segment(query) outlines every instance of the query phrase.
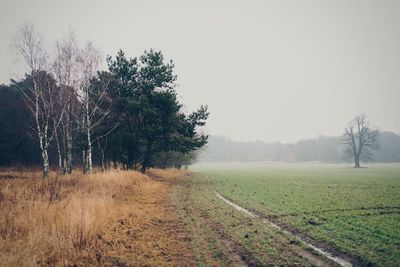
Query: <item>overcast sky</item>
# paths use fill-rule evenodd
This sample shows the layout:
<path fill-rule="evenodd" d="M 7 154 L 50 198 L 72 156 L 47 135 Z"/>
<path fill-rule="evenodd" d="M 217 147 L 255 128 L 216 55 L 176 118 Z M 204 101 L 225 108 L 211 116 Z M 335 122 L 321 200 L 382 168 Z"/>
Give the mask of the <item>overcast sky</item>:
<path fill-rule="evenodd" d="M 358 113 L 366 113 L 374 125 L 382 129 L 400 133 L 400 1 L 353 1 L 349 0 L 283 1 L 232 1 L 205 0 L 115 1 L 0 0 L 0 83 L 8 83 L 9 79 L 21 76 L 21 69 L 10 44 L 16 31 L 24 22 L 31 22 L 44 36 L 49 46 L 53 45 L 56 39 L 65 36 L 71 27 L 82 42 L 90 40 L 101 50 L 104 57 L 108 54 L 114 55 L 121 48 L 127 56 L 139 56 L 144 50 L 152 48 L 162 51 L 167 58 L 175 62 L 178 79 L 180 100 L 189 112 L 203 104 L 207 104 L 211 113 L 207 128 L 208 133 L 228 136 L 236 140 L 258 140 L 291 142 L 320 135 L 339 135 L 348 121 Z"/>

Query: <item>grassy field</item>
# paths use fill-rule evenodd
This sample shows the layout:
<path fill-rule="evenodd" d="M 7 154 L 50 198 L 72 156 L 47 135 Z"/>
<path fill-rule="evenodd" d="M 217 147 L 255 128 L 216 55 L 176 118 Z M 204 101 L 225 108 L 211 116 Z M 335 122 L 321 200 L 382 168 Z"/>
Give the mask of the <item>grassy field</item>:
<path fill-rule="evenodd" d="M 392 164 L 370 164 L 368 168 L 354 169 L 346 165 L 320 164 L 228 164 L 198 165 L 192 169 L 197 172 L 193 182 L 202 184 L 202 196 L 193 195 L 194 204 L 208 211 L 215 222 L 220 223 L 224 220 L 233 221 L 219 214 L 212 214 L 217 208 L 203 208 L 211 203 L 219 203 L 214 205 L 224 205 L 212 195 L 215 190 L 242 206 L 261 214 L 287 229 L 304 234 L 308 238 L 349 256 L 365 265 L 400 266 L 400 165 Z M 292 264 L 291 260 L 300 262 L 295 251 L 291 257 L 284 259 L 270 258 L 265 261 L 280 264 Z M 263 262 L 263 253 L 252 253 L 257 249 L 251 244 L 246 247 L 255 257 Z M 249 243 L 249 234 L 238 235 L 237 240 L 243 244 Z M 278 251 L 283 246 L 282 242 L 272 242 L 270 246 Z M 233 236 L 238 232 L 247 230 L 235 230 L 231 227 L 223 228 L 231 232 Z M 274 234 L 270 230 L 269 239 Z M 265 242 L 262 237 L 258 242 Z M 276 240 L 282 241 L 282 236 Z"/>
<path fill-rule="evenodd" d="M 191 240 L 191 245 L 198 266 L 331 266 L 331 264 L 296 240 L 272 228 L 266 227 L 259 219 L 246 216 L 222 202 L 216 195 L 212 189 L 212 182 L 205 177 L 198 174 L 183 184 L 178 185 L 174 192 L 174 198 L 182 220 L 186 226 L 186 231 Z"/>
<path fill-rule="evenodd" d="M 60 176 L 53 172 L 48 182 L 43 181 L 39 171 L 6 169 L 0 171 L 0 266 L 64 266 L 68 265 L 139 266 L 335 266 L 336 264 L 308 246 L 306 242 L 317 244 L 326 250 L 336 251 L 340 257 L 359 265 L 400 266 L 400 164 L 372 165 L 367 168 L 356 170 L 343 165 L 301 164 L 260 164 L 222 164 L 193 166 L 193 172 L 173 169 L 165 170 L 150 169 L 145 175 L 132 171 L 110 170 L 104 173 L 98 172 L 91 176 L 85 176 L 78 172 L 65 176 Z M 216 195 L 216 191 L 232 201 L 292 232 L 301 234 L 301 239 L 268 225 L 259 217 L 251 217 L 229 205 Z"/>

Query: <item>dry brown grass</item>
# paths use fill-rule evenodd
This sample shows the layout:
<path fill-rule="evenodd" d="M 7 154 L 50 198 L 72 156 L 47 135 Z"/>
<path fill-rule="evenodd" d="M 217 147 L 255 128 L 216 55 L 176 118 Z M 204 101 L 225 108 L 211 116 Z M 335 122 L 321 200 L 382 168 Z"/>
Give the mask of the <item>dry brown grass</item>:
<path fill-rule="evenodd" d="M 189 175 L 190 174 L 190 170 L 172 168 L 164 169 L 156 169 L 152 168 L 148 170 L 147 170 L 146 174 L 150 176 L 150 177 L 154 177 L 165 180 L 178 180 L 183 178 Z"/>
<path fill-rule="evenodd" d="M 86 265 L 117 266 L 190 266 L 195 264 L 188 237 L 183 223 L 177 214 L 176 209 L 170 198 L 170 189 L 190 173 L 174 169 L 163 170 L 150 169 L 147 176 L 137 172 L 114 170 L 103 173 L 96 173 L 92 176 L 85 176 L 77 172 L 67 176 L 59 176 L 53 171 L 48 182 L 43 181 L 40 170 L 16 169 L 0 169 L 0 266 L 82 266 Z"/>
<path fill-rule="evenodd" d="M 175 170 L 153 170 L 146 173 L 150 178 L 149 182 L 144 183 L 139 193 L 135 195 L 135 199 L 130 203 L 131 211 L 127 217 L 117 221 L 112 224 L 104 237 L 109 245 L 108 256 L 112 258 L 112 264 L 116 266 L 132 265 L 137 266 L 197 266 L 191 247 L 191 240 L 187 233 L 185 224 L 177 213 L 175 205 L 170 196 L 171 189 L 179 183 L 180 179 L 186 178 L 187 172 Z"/>
<path fill-rule="evenodd" d="M 105 260 L 100 256 L 107 254 L 108 246 L 101 238 L 107 230 L 108 226 L 120 218 L 126 217 L 131 212 L 130 199 L 139 194 L 149 181 L 148 177 L 136 172 L 112 170 L 105 173 L 97 173 L 92 176 L 84 176 L 78 172 L 67 176 L 58 176 L 53 172 L 48 182 L 43 181 L 40 172 L 3 171 L 0 176 L 0 265 L 5 266 L 71 265 L 100 264 Z"/>

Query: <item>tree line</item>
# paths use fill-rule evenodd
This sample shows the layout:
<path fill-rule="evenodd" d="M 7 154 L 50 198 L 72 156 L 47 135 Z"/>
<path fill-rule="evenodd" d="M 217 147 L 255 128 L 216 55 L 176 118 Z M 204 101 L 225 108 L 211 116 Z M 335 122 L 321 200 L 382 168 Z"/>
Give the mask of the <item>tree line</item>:
<path fill-rule="evenodd" d="M 354 157 L 349 149 L 353 147 L 344 143 L 344 138 L 340 136 L 321 136 L 314 138 L 304 139 L 294 143 L 286 143 L 276 142 L 268 143 L 260 141 L 242 142 L 235 141 L 223 136 L 216 136 L 210 135 L 207 145 L 199 155 L 198 160 L 202 162 L 230 162 L 271 161 L 294 162 L 327 162 L 336 163 L 353 161 L 355 163 Z M 390 132 L 382 132 L 377 139 L 380 147 L 376 150 L 370 150 L 361 156 L 361 161 L 388 162 L 400 162 L 400 135 Z"/>
<path fill-rule="evenodd" d="M 178 167 L 189 164 L 195 157 L 198 149 L 206 144 L 208 136 L 200 132 L 209 115 L 207 106 L 202 106 L 197 110 L 189 114 L 185 114 L 177 98 L 176 85 L 177 76 L 174 72 L 174 63 L 165 59 L 161 51 L 149 50 L 139 57 L 128 58 L 121 49 L 115 57 L 107 56 L 107 70 L 100 70 L 101 59 L 100 54 L 91 42 L 81 47 L 72 34 L 55 44 L 55 55 L 51 59 L 43 44 L 41 35 L 37 33 L 32 25 L 26 24 L 16 35 L 14 45 L 17 51 L 28 67 L 25 77 L 0 86 L 0 161 L 0 165 L 13 165 L 18 164 L 29 165 L 42 164 L 44 178 L 49 175 L 50 161 L 62 174 L 71 173 L 78 162 L 82 166 L 85 173 L 92 173 L 94 162 L 101 166 L 103 170 L 111 166 L 143 171 L 154 166 L 164 168 L 173 166 Z"/>

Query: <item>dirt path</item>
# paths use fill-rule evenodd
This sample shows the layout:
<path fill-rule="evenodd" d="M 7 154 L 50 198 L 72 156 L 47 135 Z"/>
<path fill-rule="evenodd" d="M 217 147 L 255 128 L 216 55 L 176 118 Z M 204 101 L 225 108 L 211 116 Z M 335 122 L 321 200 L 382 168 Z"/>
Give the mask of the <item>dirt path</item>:
<path fill-rule="evenodd" d="M 209 199 L 213 203 L 208 206 L 199 206 L 199 202 L 191 196 L 195 191 L 202 190 L 209 187 L 194 185 L 196 181 L 188 177 L 189 173 L 178 173 L 167 175 L 160 172 L 149 173 L 150 179 L 140 186 L 140 191 L 129 200 L 130 206 L 129 212 L 111 225 L 105 234 L 100 238 L 107 246 L 107 252 L 99 255 L 98 262 L 106 266 L 260 266 L 268 265 L 269 259 L 280 259 L 289 264 L 303 262 L 299 258 L 303 259 L 305 263 L 318 266 L 330 266 L 329 262 L 317 255 L 309 252 L 294 242 L 278 237 L 267 236 L 266 238 L 275 238 L 278 243 L 272 242 L 272 247 L 264 247 L 255 240 L 257 248 L 244 243 L 250 241 L 250 237 L 243 239 L 232 233 L 223 222 L 212 215 L 207 209 L 221 209 L 225 203 Z M 241 225 L 237 230 L 246 229 L 247 222 L 251 228 L 257 227 L 246 220 L 236 218 L 237 222 L 231 221 L 228 225 Z M 240 211 L 245 213 L 254 219 L 259 219 L 257 215 L 240 207 Z M 272 249 L 282 256 L 269 258 L 268 249 Z M 260 261 L 264 256 L 268 258 Z M 255 255 L 254 250 L 258 251 Z"/>
<path fill-rule="evenodd" d="M 106 234 L 102 239 L 108 246 L 107 255 L 99 255 L 102 259 L 103 265 L 122 266 L 191 266 L 196 265 L 195 260 L 191 249 L 190 238 L 186 235 L 185 227 L 180 219 L 172 202 L 170 196 L 170 190 L 174 183 L 167 180 L 157 179 L 151 179 L 145 183 L 141 187 L 140 193 L 135 195 L 130 201 L 131 205 L 130 212 L 116 222 L 111 225 Z"/>
<path fill-rule="evenodd" d="M 215 222 L 210 218 L 208 213 L 198 208 L 192 201 L 190 197 L 191 191 L 191 181 L 183 181 L 178 185 L 181 187 L 178 192 L 181 214 L 185 222 L 186 228 L 190 233 L 194 242 L 192 243 L 195 248 L 196 258 L 198 265 L 215 266 L 262 266 L 241 243 L 236 240 L 226 233 L 223 226 Z"/>

